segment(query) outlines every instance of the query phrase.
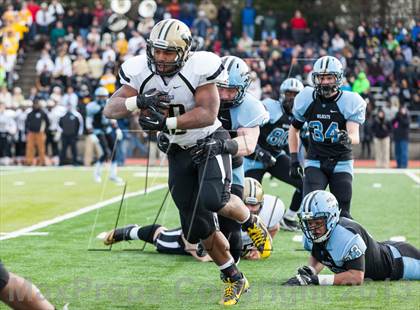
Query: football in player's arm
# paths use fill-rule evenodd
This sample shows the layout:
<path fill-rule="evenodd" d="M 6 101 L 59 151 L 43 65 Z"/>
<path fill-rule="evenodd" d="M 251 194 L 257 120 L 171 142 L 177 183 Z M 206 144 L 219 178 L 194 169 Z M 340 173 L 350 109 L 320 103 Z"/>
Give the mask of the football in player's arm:
<path fill-rule="evenodd" d="M 220 270 L 225 287 L 224 305 L 236 304 L 242 294 L 249 286 L 247 279 L 239 270 L 230 254 L 228 241 L 222 233 L 217 230 L 214 214 L 221 214 L 237 221 L 248 231 L 261 252 L 270 253 L 271 242 L 265 228 L 249 211 L 244 205 L 235 209 L 228 203 L 234 195 L 230 195 L 229 189 L 231 162 L 229 154 L 223 153 L 217 158 L 211 158 L 199 164 L 195 163 L 190 152 L 204 139 L 214 138 L 222 140 L 228 139 L 229 133 L 221 127 L 221 123 L 217 119 L 220 102 L 216 83 L 223 79 L 224 69 L 219 57 L 213 53 L 201 51 L 190 53 L 192 38 L 189 28 L 179 20 L 167 19 L 156 24 L 151 31 L 147 44 L 146 55 L 134 56 L 123 63 L 119 74 L 122 87 L 113 94 L 104 110 L 106 116 L 112 118 L 123 118 L 140 109 L 139 125 L 145 130 L 163 131 L 170 143 L 168 154 L 169 177 L 168 182 L 172 197 L 180 214 L 182 228 L 187 242 L 194 243 L 201 241 Z M 202 189 L 196 184 L 202 184 Z"/>
<path fill-rule="evenodd" d="M 308 285 L 361 285 L 366 278 L 374 280 L 401 280 L 420 280 L 420 251 L 409 243 L 388 241 L 380 242 L 373 239 L 370 235 L 361 225 L 354 221 L 340 216 L 337 199 L 331 193 L 321 190 L 310 192 L 302 201 L 302 209 L 299 215 L 301 222 L 301 227 L 304 234 L 304 248 L 311 253 L 308 265 L 298 268 L 296 275 L 288 280 L 285 285 L 303 286 Z M 330 275 L 323 275 L 319 274 L 326 265 L 334 274 Z"/>

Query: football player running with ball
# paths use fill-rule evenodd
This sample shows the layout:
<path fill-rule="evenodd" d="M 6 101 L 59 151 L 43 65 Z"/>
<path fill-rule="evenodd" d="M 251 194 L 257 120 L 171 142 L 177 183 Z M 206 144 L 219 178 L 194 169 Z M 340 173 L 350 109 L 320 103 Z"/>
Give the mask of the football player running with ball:
<path fill-rule="evenodd" d="M 245 175 L 256 179 L 261 183 L 265 173 L 268 172 L 274 177 L 296 188 L 289 208 L 280 222 L 281 228 L 286 230 L 293 231 L 299 230 L 297 219 L 297 215 L 303 196 L 303 186 L 301 178 L 292 178 L 289 174 L 289 168 L 291 161 L 288 151 L 288 137 L 289 129 L 293 119 L 292 111 L 294 99 L 299 92 L 304 88 L 303 84 L 296 78 L 288 78 L 280 85 L 280 100 L 266 99 L 262 102 L 270 115 L 270 121 L 261 127 L 261 132 L 258 140 L 258 144 L 254 153 L 244 159 Z"/>
<path fill-rule="evenodd" d="M 294 120 L 289 130 L 289 146 L 291 158 L 290 175 L 295 178 L 301 178 L 304 174 L 304 195 L 315 190 L 323 190 L 329 185 L 330 191 L 334 194 L 338 201 L 342 216 L 350 218 L 350 206 L 352 194 L 353 165 L 351 144 L 359 144 L 359 127 L 365 119 L 366 102 L 356 93 L 345 91 L 339 89 L 343 79 L 343 66 L 337 58 L 330 56 L 323 56 L 316 61 L 313 68 L 312 77 L 314 88 L 307 86 L 295 98 L 293 109 Z M 310 134 L 307 156 L 304 173 L 298 159 L 298 139 L 299 133 L 306 120 Z"/>
<path fill-rule="evenodd" d="M 143 129 L 163 131 L 170 142 L 168 153 L 169 171 L 168 185 L 179 212 L 183 232 L 187 241 L 193 244 L 201 241 L 222 273 L 226 288 L 223 302 L 226 306 L 236 304 L 241 296 L 249 287 L 248 281 L 238 269 L 229 251 L 229 243 L 223 234 L 217 228 L 216 213 L 240 222 L 260 251 L 271 251 L 271 240 L 265 226 L 243 205 L 232 203 L 234 195 L 230 195 L 231 171 L 231 153 L 237 152 L 238 145 L 234 142 L 227 144 L 223 143 L 230 138 L 229 133 L 221 127 L 221 123 L 217 118 L 220 102 L 216 83 L 224 80 L 225 70 L 218 55 L 208 52 L 190 52 L 192 40 L 190 29 L 183 23 L 174 19 L 166 19 L 153 26 L 147 45 L 147 53 L 128 59 L 122 64 L 119 75 L 122 87 L 113 94 L 104 110 L 106 116 L 112 118 L 122 118 L 130 116 L 134 112 L 140 110 L 139 122 Z M 222 153 L 200 164 L 194 162 L 191 153 L 198 142 L 209 137 L 218 141 L 222 141 L 223 149 Z"/>
<path fill-rule="evenodd" d="M 311 253 L 308 265 L 299 268 L 296 275 L 288 280 L 285 285 L 301 286 L 312 285 L 361 285 L 366 278 L 374 280 L 401 280 L 420 280 L 420 251 L 408 243 L 387 241 L 383 242 L 375 241 L 367 231 L 358 223 L 350 219 L 341 216 L 337 200 L 331 193 L 321 190 L 310 192 L 303 200 L 299 216 L 304 237 L 304 248 Z M 335 275 L 318 275 L 325 266 L 330 269 Z"/>

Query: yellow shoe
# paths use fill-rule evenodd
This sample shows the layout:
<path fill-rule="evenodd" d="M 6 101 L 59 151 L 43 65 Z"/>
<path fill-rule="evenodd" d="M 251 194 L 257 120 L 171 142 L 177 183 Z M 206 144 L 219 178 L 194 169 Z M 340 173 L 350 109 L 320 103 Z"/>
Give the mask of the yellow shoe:
<path fill-rule="evenodd" d="M 236 281 L 232 281 L 231 278 L 226 278 L 222 276 L 222 281 L 224 282 L 225 286 L 223 299 L 220 303 L 226 306 L 229 306 L 237 304 L 242 294 L 248 291 L 250 286 L 248 281 L 244 275 L 242 275 L 242 278 Z"/>
<path fill-rule="evenodd" d="M 128 225 L 128 226 L 111 230 L 106 235 L 103 241 L 105 245 L 109 245 L 120 242 L 121 241 L 130 240 L 129 238 L 129 234 L 132 228 L 137 227 L 137 225 Z"/>
<path fill-rule="evenodd" d="M 255 246 L 260 253 L 262 258 L 266 258 L 271 255 L 272 247 L 272 240 L 270 235 L 266 227 L 260 218 L 256 215 L 252 215 L 253 217 L 253 225 L 246 230 L 247 233 L 253 242 Z"/>

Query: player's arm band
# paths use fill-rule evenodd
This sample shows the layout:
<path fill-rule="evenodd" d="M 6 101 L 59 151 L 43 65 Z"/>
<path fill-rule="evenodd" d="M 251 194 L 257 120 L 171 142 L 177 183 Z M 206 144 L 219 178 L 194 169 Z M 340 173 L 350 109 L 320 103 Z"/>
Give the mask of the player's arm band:
<path fill-rule="evenodd" d="M 126 98 L 125 102 L 125 106 L 128 111 L 133 112 L 137 110 L 138 110 L 137 101 L 137 96 L 134 96 Z"/>
<path fill-rule="evenodd" d="M 293 127 L 295 127 L 295 128 L 300 130 L 303 126 L 304 124 L 305 123 L 300 121 L 295 118 L 294 118 L 292 122 Z"/>
<path fill-rule="evenodd" d="M 172 130 L 177 129 L 177 117 L 168 117 L 166 120 L 166 125 L 167 129 Z"/>
<path fill-rule="evenodd" d="M 238 152 L 238 145 L 237 141 L 232 139 L 229 139 L 224 141 L 224 153 L 227 153 L 232 155 L 236 155 Z"/>
<path fill-rule="evenodd" d="M 332 285 L 334 284 L 334 275 L 318 275 L 318 279 L 319 285 L 323 286 Z"/>

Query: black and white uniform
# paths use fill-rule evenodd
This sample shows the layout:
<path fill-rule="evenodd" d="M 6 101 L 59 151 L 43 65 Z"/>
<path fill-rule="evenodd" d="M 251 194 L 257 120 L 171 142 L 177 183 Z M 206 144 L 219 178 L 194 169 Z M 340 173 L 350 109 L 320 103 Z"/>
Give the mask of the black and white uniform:
<path fill-rule="evenodd" d="M 227 203 L 230 197 L 230 186 L 232 178 L 231 155 L 218 155 L 207 162 L 197 166 L 191 159 L 190 148 L 194 146 L 198 140 L 212 135 L 219 139 L 229 139 L 229 133 L 221 127 L 220 121 L 216 118 L 212 125 L 202 128 L 183 130 L 171 130 L 167 135 L 171 144 L 168 151 L 169 171 L 169 186 L 174 201 L 179 210 L 182 227 L 187 240 L 192 243 L 198 243 L 199 239 L 207 239 L 217 228 L 215 213 Z M 199 51 L 191 54 L 181 70 L 170 78 L 155 74 L 148 68 L 146 55 L 141 55 L 130 58 L 122 64 L 119 74 L 121 84 L 130 86 L 135 89 L 141 94 L 153 88 L 167 93 L 173 97 L 170 103 L 169 116 L 177 116 L 185 113 L 195 108 L 195 89 L 204 85 L 226 80 L 225 73 L 220 57 L 212 53 Z"/>
<path fill-rule="evenodd" d="M 364 271 L 364 277 L 374 280 L 383 280 L 387 279 L 396 280 L 402 279 L 411 280 L 420 280 L 420 251 L 408 243 L 387 241 L 383 242 L 375 241 L 365 229 L 358 222 L 342 217 L 332 232 L 328 240 L 322 243 L 314 243 L 304 236 L 303 243 L 306 250 L 311 252 L 312 256 L 335 273 L 340 273 L 352 269 Z"/>
<path fill-rule="evenodd" d="M 283 217 L 285 210 L 284 204 L 281 199 L 275 196 L 265 194 L 263 204 L 258 215 L 267 228 L 269 230 L 274 228 L 280 221 Z M 254 246 L 252 241 L 246 232 L 242 232 L 242 256 L 245 256 Z"/>
<path fill-rule="evenodd" d="M 296 212 L 299 210 L 302 199 L 303 187 L 302 179 L 293 179 L 289 174 L 290 158 L 288 154 L 288 134 L 290 125 L 293 119 L 293 115 L 287 114 L 281 102 L 271 99 L 265 99 L 263 103 L 270 116 L 269 122 L 260 128 L 260 135 L 258 141 L 258 145 L 263 149 L 269 152 L 272 156 L 276 158 L 276 162 L 274 166 L 270 167 L 266 167 L 263 163 L 255 158 L 255 154 L 251 154 L 244 159 L 245 176 L 254 178 L 261 183 L 265 173 L 268 172 L 274 177 L 296 188 L 290 205 L 290 209 Z"/>
<path fill-rule="evenodd" d="M 352 194 L 353 163 L 351 146 L 346 146 L 339 143 L 337 134 L 339 130 L 346 130 L 346 125 L 347 121 L 363 124 L 365 119 L 366 102 L 356 93 L 345 91 L 340 91 L 334 96 L 330 98 L 324 98 L 318 95 L 314 88 L 307 86 L 295 97 L 293 111 L 294 119 L 292 124 L 296 129 L 301 129 L 306 121 L 310 133 L 308 150 L 305 162 L 304 195 L 315 190 L 324 190 L 329 184 L 330 192 L 334 194 L 338 201 L 342 216 L 350 217 L 350 206 Z"/>

